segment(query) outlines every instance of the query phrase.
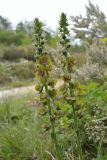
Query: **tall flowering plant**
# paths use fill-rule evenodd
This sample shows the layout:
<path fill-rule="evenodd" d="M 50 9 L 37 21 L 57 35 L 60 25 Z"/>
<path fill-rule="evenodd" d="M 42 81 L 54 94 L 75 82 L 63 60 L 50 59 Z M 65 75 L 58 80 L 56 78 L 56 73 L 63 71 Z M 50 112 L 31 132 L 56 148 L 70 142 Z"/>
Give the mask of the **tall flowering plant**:
<path fill-rule="evenodd" d="M 37 19 L 35 19 L 34 24 L 34 37 L 36 52 L 36 81 L 37 79 L 36 89 L 39 93 L 40 101 L 41 101 L 44 108 L 47 108 L 48 112 L 50 125 L 51 129 L 51 137 L 53 141 L 55 148 L 56 152 L 56 156 L 58 160 L 62 160 L 57 139 L 57 137 L 55 129 L 55 120 L 53 112 L 52 104 L 55 96 L 56 96 L 55 81 L 52 76 L 53 64 L 51 59 L 47 52 L 45 52 L 44 47 L 44 43 L 45 43 L 43 35 L 43 30 L 42 23 Z"/>
<path fill-rule="evenodd" d="M 63 72 L 61 76 L 64 82 L 64 84 L 62 88 L 64 99 L 70 104 L 72 108 L 71 110 L 73 113 L 71 115 L 73 114 L 74 126 L 76 141 L 77 145 L 78 155 L 80 160 L 83 160 L 82 147 L 81 148 L 80 136 L 78 128 L 78 118 L 76 110 L 76 93 L 80 91 L 80 86 L 79 82 L 75 82 L 72 77 L 72 73 L 74 72 L 75 60 L 75 58 L 69 53 L 70 47 L 69 31 L 68 26 L 69 26 L 67 18 L 65 14 L 66 13 L 62 13 L 60 17 L 59 25 L 60 37 L 60 43 L 63 49 L 62 54 L 62 64 Z"/>

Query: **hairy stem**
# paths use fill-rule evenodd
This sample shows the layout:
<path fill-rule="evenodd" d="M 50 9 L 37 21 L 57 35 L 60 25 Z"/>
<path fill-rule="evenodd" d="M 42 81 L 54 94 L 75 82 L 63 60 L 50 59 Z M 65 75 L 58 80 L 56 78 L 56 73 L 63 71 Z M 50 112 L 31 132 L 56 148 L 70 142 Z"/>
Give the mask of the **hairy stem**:
<path fill-rule="evenodd" d="M 80 136 L 78 128 L 78 120 L 77 115 L 75 109 L 75 103 L 73 100 L 72 103 L 73 115 L 74 125 L 76 136 L 77 146 L 79 158 L 81 160 L 83 160 L 82 147 L 81 148 Z M 69 86 L 70 94 L 71 97 L 74 96 L 73 85 L 72 87 L 71 82 L 69 82 Z"/>
<path fill-rule="evenodd" d="M 55 129 L 55 127 L 52 113 L 52 109 L 50 103 L 50 99 L 48 98 L 47 100 L 48 110 L 50 118 L 51 130 L 52 130 L 51 137 L 54 143 L 57 157 L 57 160 L 62 160 L 61 155 L 59 148 L 59 147 L 56 134 Z M 45 85 L 45 89 L 46 93 L 50 92 L 48 91 L 48 87 L 49 86 Z"/>

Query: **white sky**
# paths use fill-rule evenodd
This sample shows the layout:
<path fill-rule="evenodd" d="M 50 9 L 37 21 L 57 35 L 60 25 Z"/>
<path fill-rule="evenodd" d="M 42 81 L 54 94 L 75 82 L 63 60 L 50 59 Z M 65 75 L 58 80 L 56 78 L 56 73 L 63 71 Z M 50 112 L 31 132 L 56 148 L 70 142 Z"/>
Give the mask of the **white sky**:
<path fill-rule="evenodd" d="M 88 0 L 0 0 L 0 15 L 6 17 L 15 25 L 20 21 L 22 20 L 23 21 L 25 20 L 30 21 L 34 19 L 36 17 L 40 18 L 41 21 L 46 22 L 47 26 L 52 27 L 50 28 L 54 29 L 57 27 L 57 23 L 59 19 L 59 16 L 61 12 L 64 12 L 68 14 L 68 16 L 73 15 L 85 14 L 85 5 L 88 4 Z M 107 17 L 107 0 L 91 0 L 92 3 L 97 4 L 98 4 L 100 8 L 106 15 Z"/>

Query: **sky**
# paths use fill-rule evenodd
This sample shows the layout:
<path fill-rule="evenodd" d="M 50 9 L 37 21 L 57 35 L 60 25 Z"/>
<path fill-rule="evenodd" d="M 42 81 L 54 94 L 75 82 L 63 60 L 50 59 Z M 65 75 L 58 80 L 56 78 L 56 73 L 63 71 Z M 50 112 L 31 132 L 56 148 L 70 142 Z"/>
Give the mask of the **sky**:
<path fill-rule="evenodd" d="M 80 14 L 85 15 L 85 5 L 89 4 L 88 3 L 88 0 L 0 0 L 0 15 L 1 15 L 9 19 L 12 23 L 15 26 L 18 22 L 28 20 L 26 21 L 31 21 L 35 18 L 39 18 L 39 19 L 47 24 L 47 26 L 54 30 L 56 29 L 58 23 L 59 17 L 61 12 L 65 12 L 68 16 L 68 17 L 72 15 L 78 15 Z M 107 0 L 89 0 L 94 4 L 98 4 L 101 11 L 103 11 L 107 17 Z"/>

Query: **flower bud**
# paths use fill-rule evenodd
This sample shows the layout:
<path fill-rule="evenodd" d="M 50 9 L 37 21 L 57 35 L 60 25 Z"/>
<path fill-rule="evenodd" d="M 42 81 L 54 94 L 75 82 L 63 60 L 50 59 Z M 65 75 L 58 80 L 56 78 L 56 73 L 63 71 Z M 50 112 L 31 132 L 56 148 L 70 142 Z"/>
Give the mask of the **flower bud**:
<path fill-rule="evenodd" d="M 43 42 L 42 40 L 41 45 L 44 45 L 44 41 Z"/>
<path fill-rule="evenodd" d="M 67 52 L 65 51 L 63 51 L 63 55 L 66 56 L 67 56 Z"/>
<path fill-rule="evenodd" d="M 38 53 L 41 54 L 42 52 L 42 48 L 39 47 L 38 49 Z"/>
<path fill-rule="evenodd" d="M 65 34 L 64 36 L 63 34 L 62 37 L 65 41 L 66 37 Z"/>
<path fill-rule="evenodd" d="M 63 75 L 62 78 L 65 82 L 71 80 L 71 75 L 69 74 L 65 74 L 67 75 Z"/>
<path fill-rule="evenodd" d="M 71 46 L 69 45 L 67 46 L 68 50 Z"/>

